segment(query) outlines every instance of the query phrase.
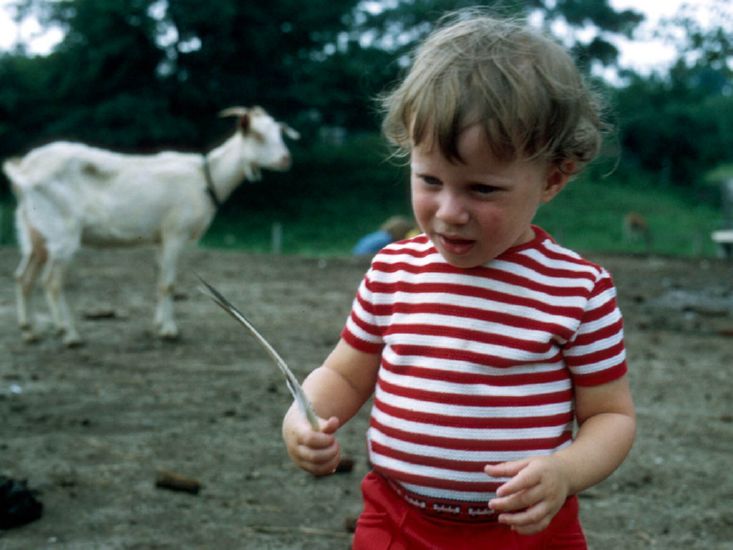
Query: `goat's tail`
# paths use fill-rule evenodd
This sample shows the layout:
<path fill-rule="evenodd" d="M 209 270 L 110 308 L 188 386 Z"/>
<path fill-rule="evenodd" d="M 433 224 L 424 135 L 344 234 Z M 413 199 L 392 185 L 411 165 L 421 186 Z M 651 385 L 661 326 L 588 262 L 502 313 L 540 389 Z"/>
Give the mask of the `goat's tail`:
<path fill-rule="evenodd" d="M 17 241 L 23 255 L 26 256 L 31 253 L 33 246 L 31 228 L 23 210 L 23 197 L 22 186 L 23 177 L 20 170 L 21 159 L 17 157 L 13 157 L 4 161 L 1 168 L 9 180 L 11 189 L 17 201 L 17 205 L 15 211 L 15 232 Z"/>
<path fill-rule="evenodd" d="M 3 162 L 2 167 L 3 171 L 6 175 L 11 185 L 11 189 L 16 198 L 19 199 L 22 193 L 23 183 L 23 177 L 21 174 L 20 169 L 21 158 L 17 157 L 12 157 Z"/>
<path fill-rule="evenodd" d="M 43 264 L 49 253 L 48 244 L 49 240 L 48 235 L 54 235 L 53 227 L 48 228 L 48 222 L 54 219 L 47 220 L 42 214 L 33 216 L 33 212 L 44 212 L 37 208 L 33 201 L 41 198 L 32 188 L 25 193 L 19 196 L 15 212 L 15 228 L 16 240 L 24 257 L 34 254 Z"/>
<path fill-rule="evenodd" d="M 27 256 L 31 254 L 33 247 L 32 231 L 25 216 L 22 206 L 19 204 L 15 212 L 15 231 L 17 242 L 23 255 Z"/>

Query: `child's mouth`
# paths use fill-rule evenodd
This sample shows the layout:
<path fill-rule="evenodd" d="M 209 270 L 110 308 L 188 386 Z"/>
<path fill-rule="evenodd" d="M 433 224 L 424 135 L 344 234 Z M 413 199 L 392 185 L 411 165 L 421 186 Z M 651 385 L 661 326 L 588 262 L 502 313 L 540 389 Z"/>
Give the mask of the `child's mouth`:
<path fill-rule="evenodd" d="M 466 239 L 455 237 L 451 237 L 443 235 L 439 235 L 438 237 L 441 244 L 446 252 L 456 255 L 462 255 L 468 253 L 473 246 L 475 240 Z"/>

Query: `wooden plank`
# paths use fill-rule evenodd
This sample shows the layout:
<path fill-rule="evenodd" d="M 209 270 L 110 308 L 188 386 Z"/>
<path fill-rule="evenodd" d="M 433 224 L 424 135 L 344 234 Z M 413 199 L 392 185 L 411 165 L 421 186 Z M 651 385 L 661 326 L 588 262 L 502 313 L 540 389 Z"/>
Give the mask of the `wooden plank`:
<path fill-rule="evenodd" d="M 711 235 L 712 240 L 718 243 L 733 243 L 733 229 L 729 230 L 720 230 L 714 231 Z"/>

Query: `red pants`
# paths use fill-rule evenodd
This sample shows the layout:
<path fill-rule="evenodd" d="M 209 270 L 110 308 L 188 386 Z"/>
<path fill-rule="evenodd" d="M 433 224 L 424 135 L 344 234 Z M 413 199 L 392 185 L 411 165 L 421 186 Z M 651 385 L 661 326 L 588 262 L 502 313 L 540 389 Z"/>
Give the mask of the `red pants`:
<path fill-rule="evenodd" d="M 364 509 L 357 522 L 352 550 L 557 550 L 586 550 L 587 546 L 578 515 L 578 497 L 569 498 L 544 531 L 533 535 L 521 535 L 513 531 L 506 525 L 493 521 L 475 523 L 456 521 L 428 516 L 407 502 L 392 489 L 384 478 L 371 471 L 362 481 L 362 491 L 364 499 Z"/>

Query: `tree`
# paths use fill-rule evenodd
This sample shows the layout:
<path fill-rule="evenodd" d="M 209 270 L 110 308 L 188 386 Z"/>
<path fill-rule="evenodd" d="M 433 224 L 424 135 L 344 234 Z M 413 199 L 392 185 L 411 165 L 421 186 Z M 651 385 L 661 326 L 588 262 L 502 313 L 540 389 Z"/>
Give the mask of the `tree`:
<path fill-rule="evenodd" d="M 391 51 L 397 55 L 403 55 L 408 51 L 431 30 L 434 22 L 447 12 L 479 6 L 505 16 L 526 16 L 533 13 L 539 15 L 545 29 L 551 33 L 557 23 L 565 30 L 562 36 L 558 36 L 573 52 L 580 61 L 589 68 L 594 61 L 604 65 L 614 65 L 618 56 L 618 50 L 612 43 L 612 38 L 620 34 L 628 37 L 643 18 L 642 14 L 633 10 L 616 11 L 609 5 L 608 0 L 510 0 L 477 2 L 470 0 L 402 0 L 382 9 L 367 12 L 359 28 L 360 32 L 375 35 L 374 43 L 379 47 Z M 573 30 L 589 28 L 596 29 L 586 37 Z"/>
<path fill-rule="evenodd" d="M 203 137 L 215 133 L 211 114 L 226 105 L 259 103 L 300 126 L 336 125 L 356 129 L 375 129 L 374 96 L 396 78 L 408 52 L 444 12 L 475 4 L 464 0 L 401 0 L 375 10 L 376 3 L 365 4 L 357 0 L 329 1 L 270 0 L 266 2 L 227 0 L 73 0 L 54 2 L 48 0 L 17 0 L 19 18 L 33 12 L 47 24 L 61 25 L 67 34 L 49 61 L 52 102 L 65 106 L 58 121 L 46 130 L 119 145 L 146 147 L 161 141 L 207 141 L 193 129 L 203 127 Z M 569 26 L 593 24 L 600 32 L 588 43 L 577 42 L 575 49 L 587 58 L 611 64 L 617 52 L 605 38 L 608 33 L 627 32 L 640 18 L 634 11 L 615 12 L 605 0 L 521 0 L 484 3 L 503 6 L 502 13 L 521 14 L 538 9 L 546 14 L 545 23 L 562 18 Z M 115 134 L 96 129 L 105 126 L 115 129 Z"/>
<path fill-rule="evenodd" d="M 679 57 L 667 73 L 644 76 L 627 72 L 628 84 L 615 92 L 621 130 L 621 140 L 627 161 L 639 168 L 659 174 L 659 182 L 690 186 L 700 183 L 706 172 L 723 162 L 733 162 L 733 23 L 729 10 L 723 10 L 720 2 L 717 17 L 705 28 L 685 10 L 662 25 L 659 35 L 677 43 Z"/>

